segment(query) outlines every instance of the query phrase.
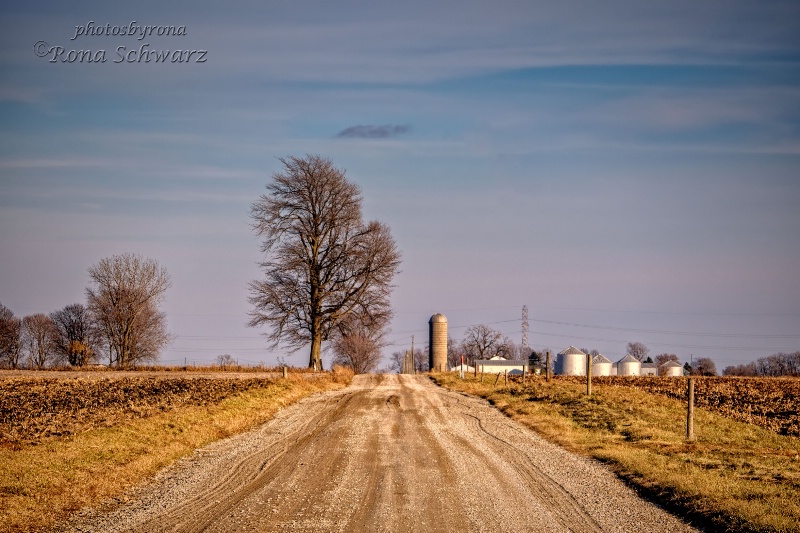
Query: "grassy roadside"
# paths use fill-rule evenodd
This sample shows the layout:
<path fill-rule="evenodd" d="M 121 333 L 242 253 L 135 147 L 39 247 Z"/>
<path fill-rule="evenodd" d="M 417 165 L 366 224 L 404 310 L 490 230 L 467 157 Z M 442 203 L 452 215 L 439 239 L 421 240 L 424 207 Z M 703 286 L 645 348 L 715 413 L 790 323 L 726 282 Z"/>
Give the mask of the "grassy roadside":
<path fill-rule="evenodd" d="M 316 392 L 345 387 L 352 374 L 330 374 L 323 378 L 308 379 L 291 373 L 288 379 L 278 379 L 269 387 L 250 390 L 211 405 L 201 406 L 184 406 L 144 418 L 126 420 L 112 426 L 92 429 L 67 438 L 47 439 L 36 445 L 0 448 L 0 531 L 20 532 L 45 530 L 78 509 L 97 505 L 107 499 L 120 497 L 124 491 L 157 472 L 161 468 L 190 453 L 197 448 L 224 437 L 244 431 L 268 420 L 281 408 Z"/>
<path fill-rule="evenodd" d="M 585 385 L 555 378 L 549 383 L 540 377 L 525 385 L 493 386 L 493 380 L 468 377 L 462 381 L 453 373 L 433 375 L 437 383 L 448 388 L 485 398 L 506 414 L 530 427 L 546 438 L 568 449 L 602 461 L 643 495 L 710 531 L 783 532 L 800 531 L 800 439 L 785 436 L 700 409 L 695 412 L 696 443 L 685 443 L 685 403 L 626 387 L 594 386 L 592 398 L 585 397 Z"/>

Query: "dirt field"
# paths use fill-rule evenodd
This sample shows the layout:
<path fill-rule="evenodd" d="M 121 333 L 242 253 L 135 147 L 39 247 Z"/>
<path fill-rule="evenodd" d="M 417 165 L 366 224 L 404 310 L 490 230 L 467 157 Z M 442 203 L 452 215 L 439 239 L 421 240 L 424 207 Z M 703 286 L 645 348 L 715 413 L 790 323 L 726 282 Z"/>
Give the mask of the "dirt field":
<path fill-rule="evenodd" d="M 358 532 L 363 531 L 417 532 L 660 531 L 675 533 L 692 529 L 652 504 L 642 501 L 601 466 L 549 444 L 489 406 L 486 402 L 440 389 L 423 376 L 357 376 L 346 390 L 315 395 L 281 411 L 271 422 L 251 432 L 220 441 L 159 474 L 158 478 L 129 496 L 129 501 L 108 512 L 85 513 L 62 527 L 63 531 L 198 531 L 221 532 L 248 531 Z"/>

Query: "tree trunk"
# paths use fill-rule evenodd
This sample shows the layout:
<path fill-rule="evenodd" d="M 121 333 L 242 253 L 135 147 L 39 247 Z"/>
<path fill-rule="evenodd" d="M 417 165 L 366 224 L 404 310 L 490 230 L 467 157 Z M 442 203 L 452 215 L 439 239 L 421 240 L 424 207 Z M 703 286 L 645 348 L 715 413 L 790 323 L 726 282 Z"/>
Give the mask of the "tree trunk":
<path fill-rule="evenodd" d="M 321 354 L 321 340 L 322 342 L 321 334 L 314 334 L 312 341 L 309 368 L 312 368 L 318 371 L 322 371 Z"/>

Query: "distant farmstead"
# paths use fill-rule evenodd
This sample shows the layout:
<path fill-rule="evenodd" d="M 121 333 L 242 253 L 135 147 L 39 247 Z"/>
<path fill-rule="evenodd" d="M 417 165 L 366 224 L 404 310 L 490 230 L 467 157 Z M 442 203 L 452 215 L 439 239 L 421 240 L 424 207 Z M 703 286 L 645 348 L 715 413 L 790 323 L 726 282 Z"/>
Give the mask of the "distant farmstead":
<path fill-rule="evenodd" d="M 481 372 L 486 373 L 502 373 L 507 372 L 510 374 L 520 374 L 524 373 L 529 363 L 527 360 L 510 360 L 499 356 L 495 356 L 487 360 L 474 360 L 474 367 L 480 369 Z"/>

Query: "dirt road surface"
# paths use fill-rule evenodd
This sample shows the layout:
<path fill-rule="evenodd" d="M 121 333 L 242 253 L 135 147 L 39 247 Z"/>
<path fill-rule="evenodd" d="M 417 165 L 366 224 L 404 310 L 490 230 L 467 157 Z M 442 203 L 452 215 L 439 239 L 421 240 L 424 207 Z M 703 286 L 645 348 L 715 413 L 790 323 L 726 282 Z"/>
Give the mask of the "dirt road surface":
<path fill-rule="evenodd" d="M 273 420 L 258 429 L 213 444 L 160 473 L 153 482 L 136 490 L 129 501 L 109 513 L 87 513 L 64 526 L 64 530 L 90 532 L 108 531 L 255 532 L 556 532 L 640 531 L 676 533 L 695 530 L 654 505 L 640 499 L 598 463 L 568 453 L 507 418 L 484 401 L 443 390 L 423 376 L 359 375 L 346 390 L 317 394 L 279 412 Z"/>

